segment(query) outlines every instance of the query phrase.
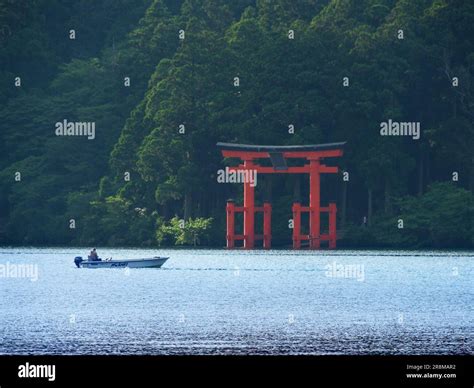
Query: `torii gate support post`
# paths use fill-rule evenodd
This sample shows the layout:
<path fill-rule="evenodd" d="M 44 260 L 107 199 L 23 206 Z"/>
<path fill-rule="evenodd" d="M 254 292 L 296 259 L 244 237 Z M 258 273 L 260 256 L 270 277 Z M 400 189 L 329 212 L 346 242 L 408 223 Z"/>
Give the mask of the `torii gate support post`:
<path fill-rule="evenodd" d="M 310 205 L 309 203 L 310 211 L 310 222 L 309 245 L 310 249 L 320 249 L 320 169 L 319 171 L 320 164 L 319 159 L 310 159 Z"/>
<path fill-rule="evenodd" d="M 263 208 L 263 218 L 264 216 L 263 223 L 264 234 L 263 237 L 263 248 L 266 249 L 270 249 L 271 247 L 271 212 L 272 208 L 270 203 L 264 203 Z"/>
<path fill-rule="evenodd" d="M 255 217 L 255 192 L 254 188 L 249 181 L 244 183 L 244 249 L 253 249 L 255 244 L 255 229 L 254 225 Z M 244 161 L 244 168 L 250 170 L 254 167 L 251 159 Z"/>
<path fill-rule="evenodd" d="M 330 203 L 329 206 L 329 249 L 335 249 L 336 247 L 337 232 L 336 227 L 336 218 L 337 208 L 335 203 Z"/>
<path fill-rule="evenodd" d="M 232 200 L 228 200 L 227 203 L 226 207 L 227 219 L 226 217 L 227 223 L 227 232 L 226 234 L 227 248 L 231 249 L 235 247 L 235 204 Z"/>
<path fill-rule="evenodd" d="M 293 248 L 296 249 L 300 249 L 301 247 L 301 205 L 299 202 L 295 202 L 292 207 L 293 217 Z"/>

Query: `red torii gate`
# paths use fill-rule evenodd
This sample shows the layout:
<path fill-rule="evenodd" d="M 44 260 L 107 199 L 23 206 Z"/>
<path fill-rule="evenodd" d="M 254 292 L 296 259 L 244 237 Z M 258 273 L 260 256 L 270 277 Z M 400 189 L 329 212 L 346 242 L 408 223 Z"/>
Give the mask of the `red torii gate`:
<path fill-rule="evenodd" d="M 293 204 L 293 249 L 301 249 L 301 241 L 308 240 L 310 249 L 319 249 L 321 241 L 329 241 L 329 248 L 333 250 L 336 246 L 336 203 L 331 203 L 326 207 L 320 207 L 320 173 L 338 173 L 338 167 L 327 166 L 322 163 L 323 158 L 338 157 L 343 156 L 343 148 L 346 142 L 313 145 L 299 146 L 281 146 L 249 145 L 229 143 L 217 143 L 217 147 L 221 149 L 222 155 L 227 158 L 239 158 L 243 163 L 236 167 L 231 167 L 230 170 L 238 172 L 255 171 L 259 174 L 282 173 L 296 174 L 307 173 L 310 178 L 310 191 L 309 206 L 302 206 L 298 202 Z M 243 240 L 243 248 L 253 250 L 256 240 L 263 240 L 263 248 L 269 249 L 271 245 L 271 203 L 264 203 L 263 207 L 255 207 L 255 198 L 254 187 L 248 182 L 244 182 L 244 206 L 236 206 L 232 200 L 227 202 L 227 248 L 234 249 L 236 240 Z M 255 235 L 254 221 L 256 212 L 264 212 L 264 235 Z M 235 212 L 243 212 L 244 216 L 243 235 L 235 235 Z M 320 226 L 321 212 L 329 212 L 329 234 L 321 234 Z M 309 235 L 301 235 L 301 212 L 309 212 Z M 286 160 L 292 158 L 302 158 L 310 162 L 303 166 L 295 167 L 287 167 Z M 267 159 L 271 159 L 272 167 L 261 166 L 256 163 L 256 159 Z"/>

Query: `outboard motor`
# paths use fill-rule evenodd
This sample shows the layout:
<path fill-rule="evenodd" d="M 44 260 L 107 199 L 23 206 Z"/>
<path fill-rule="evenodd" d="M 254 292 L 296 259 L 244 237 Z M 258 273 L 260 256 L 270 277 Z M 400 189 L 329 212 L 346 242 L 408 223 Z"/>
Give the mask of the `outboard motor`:
<path fill-rule="evenodd" d="M 75 256 L 74 262 L 78 269 L 79 267 L 80 269 L 80 265 L 83 261 L 82 257 L 78 256 L 76 258 Z"/>

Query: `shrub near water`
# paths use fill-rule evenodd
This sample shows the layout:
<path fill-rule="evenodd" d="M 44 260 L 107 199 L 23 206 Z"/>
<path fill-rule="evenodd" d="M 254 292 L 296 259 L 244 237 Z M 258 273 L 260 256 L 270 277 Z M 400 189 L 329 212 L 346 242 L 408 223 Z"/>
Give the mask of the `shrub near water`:
<path fill-rule="evenodd" d="M 373 223 L 370 227 L 358 226 L 347 227 L 343 242 L 345 246 L 408 247 L 424 248 L 428 247 L 447 248 L 462 248 L 469 247 L 472 242 L 474 213 L 473 198 L 471 193 L 450 183 L 435 183 L 430 186 L 425 194 L 419 197 L 407 196 L 397 201 L 399 215 L 381 216 L 375 218 Z M 399 220 L 403 220 L 403 228 L 399 227 Z"/>
<path fill-rule="evenodd" d="M 437 183 L 430 186 L 427 193 L 419 198 L 408 197 L 400 202 L 401 216 L 405 221 L 405 232 L 416 237 L 417 243 L 421 246 L 448 247 L 467 247 L 471 242 L 473 230 L 473 219 L 474 215 L 473 202 L 473 195 L 468 191 L 457 187 L 450 183 Z"/>
<path fill-rule="evenodd" d="M 156 233 L 156 237 L 159 244 L 174 242 L 175 245 L 191 245 L 196 246 L 207 241 L 209 237 L 208 232 L 212 224 L 212 218 L 198 218 L 185 221 L 174 216 L 169 223 L 163 223 L 159 225 Z"/>

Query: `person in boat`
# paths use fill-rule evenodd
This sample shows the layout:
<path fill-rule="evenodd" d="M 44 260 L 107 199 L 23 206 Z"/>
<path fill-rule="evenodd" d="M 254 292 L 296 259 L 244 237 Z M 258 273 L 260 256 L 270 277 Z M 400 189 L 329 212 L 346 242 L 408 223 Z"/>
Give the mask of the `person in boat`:
<path fill-rule="evenodd" d="M 96 251 L 96 248 L 93 248 L 91 252 L 90 251 L 89 259 L 92 261 L 98 261 L 100 260 Z"/>

